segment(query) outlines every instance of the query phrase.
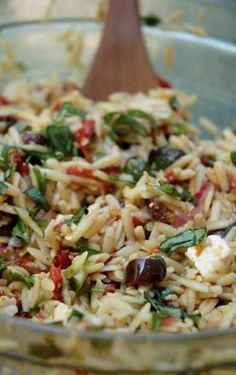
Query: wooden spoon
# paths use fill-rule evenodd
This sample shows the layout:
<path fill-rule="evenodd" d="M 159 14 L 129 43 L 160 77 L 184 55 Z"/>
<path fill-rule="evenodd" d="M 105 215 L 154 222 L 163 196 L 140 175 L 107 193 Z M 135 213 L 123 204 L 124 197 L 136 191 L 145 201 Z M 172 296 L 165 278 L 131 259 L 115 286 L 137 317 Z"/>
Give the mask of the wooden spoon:
<path fill-rule="evenodd" d="M 138 91 L 147 92 L 149 89 L 158 86 L 158 79 L 153 70 L 149 60 L 142 36 L 139 23 L 138 0 L 110 0 L 109 10 L 101 42 L 89 73 L 84 84 L 83 93 L 88 97 L 95 100 L 105 100 L 112 92 L 122 91 L 130 93 L 140 92 Z"/>

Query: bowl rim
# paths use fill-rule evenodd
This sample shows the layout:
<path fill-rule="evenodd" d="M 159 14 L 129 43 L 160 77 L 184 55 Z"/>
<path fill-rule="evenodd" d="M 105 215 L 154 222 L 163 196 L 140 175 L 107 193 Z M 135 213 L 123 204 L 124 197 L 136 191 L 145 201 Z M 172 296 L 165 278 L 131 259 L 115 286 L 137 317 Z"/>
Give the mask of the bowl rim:
<path fill-rule="evenodd" d="M 179 342 L 194 342 L 200 340 L 206 340 L 211 338 L 215 340 L 225 337 L 236 336 L 236 328 L 229 328 L 214 330 L 213 329 L 194 333 L 155 333 L 151 332 L 137 333 L 109 331 L 87 331 L 76 329 L 73 327 L 60 327 L 41 323 L 17 317 L 0 316 L 0 326 L 7 324 L 10 329 L 15 327 L 28 329 L 38 333 L 50 333 L 65 336 L 73 336 L 82 339 L 96 339 L 111 340 L 124 339 L 130 341 L 146 341 L 166 343 Z M 201 43 L 214 48 L 225 49 L 236 54 L 236 45 L 227 41 L 223 41 L 209 37 L 201 37 L 193 35 L 184 31 L 173 31 L 163 30 L 157 27 L 146 26 L 142 26 L 142 29 L 149 35 L 158 35 L 167 34 L 165 35 L 183 39 L 183 37 L 196 43 L 202 42 Z M 39 26 L 46 27 L 52 24 L 77 23 L 101 29 L 103 22 L 101 21 L 95 20 L 88 18 L 57 18 L 45 23 L 39 20 L 29 20 L 16 22 L 12 22 L 0 25 L 0 34 L 5 31 L 26 26 Z"/>
<path fill-rule="evenodd" d="M 178 341 L 189 343 L 201 340 L 209 340 L 207 339 L 219 340 L 224 337 L 236 337 L 236 328 L 227 328 L 215 330 L 212 329 L 198 332 L 186 333 L 161 333 L 147 332 L 139 333 L 108 331 L 88 331 L 76 329 L 73 327 L 67 327 L 51 325 L 21 318 L 15 317 L 0 316 L 0 326 L 5 324 L 13 328 L 15 327 L 28 329 L 37 333 L 49 333 L 67 337 L 75 337 L 81 339 L 99 339 L 111 341 L 115 341 L 119 339 L 123 340 L 127 340 L 130 342 L 135 341 L 135 342 L 139 341 L 169 343 L 180 342 Z"/>

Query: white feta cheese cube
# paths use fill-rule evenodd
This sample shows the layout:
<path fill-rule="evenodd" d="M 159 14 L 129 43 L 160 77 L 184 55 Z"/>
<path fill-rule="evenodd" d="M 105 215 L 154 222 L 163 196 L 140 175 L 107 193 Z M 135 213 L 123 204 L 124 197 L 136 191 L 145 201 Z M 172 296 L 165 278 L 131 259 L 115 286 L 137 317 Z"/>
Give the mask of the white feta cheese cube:
<path fill-rule="evenodd" d="M 194 264 L 204 279 L 210 280 L 213 275 L 217 273 L 222 274 L 227 273 L 229 269 L 229 265 L 232 259 L 232 251 L 228 245 L 226 241 L 217 235 L 211 235 L 207 237 L 206 241 L 202 244 L 188 248 L 186 255 Z"/>

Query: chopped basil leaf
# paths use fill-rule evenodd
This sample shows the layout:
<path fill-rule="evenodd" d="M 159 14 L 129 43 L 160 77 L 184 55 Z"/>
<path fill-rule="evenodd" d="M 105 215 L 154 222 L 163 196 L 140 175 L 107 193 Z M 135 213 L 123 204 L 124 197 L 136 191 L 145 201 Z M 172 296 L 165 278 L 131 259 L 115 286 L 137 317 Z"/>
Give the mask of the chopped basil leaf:
<path fill-rule="evenodd" d="M 59 152 L 65 156 L 75 156 L 78 154 L 76 148 L 74 144 L 74 137 L 71 131 L 68 126 L 59 126 L 51 125 L 46 128 L 46 129 L 44 134 L 53 152 Z"/>
<path fill-rule="evenodd" d="M 178 110 L 180 106 L 180 102 L 179 101 L 176 97 L 172 97 L 169 101 L 169 103 L 170 107 L 174 110 Z"/>
<path fill-rule="evenodd" d="M 159 189 L 163 192 L 167 194 L 175 197 L 179 197 L 184 201 L 195 203 L 196 199 L 190 192 L 183 190 L 179 191 L 175 186 L 169 183 L 164 181 L 160 181 L 159 184 Z"/>
<path fill-rule="evenodd" d="M 8 187 L 4 182 L 0 181 L 0 195 L 5 195 L 6 191 L 7 191 Z"/>
<path fill-rule="evenodd" d="M 151 128 L 155 130 L 157 128 L 157 124 L 156 121 L 152 115 L 148 114 L 148 113 L 138 109 L 132 109 L 127 112 L 130 116 L 135 117 L 136 117 L 148 120 L 150 122 Z"/>
<path fill-rule="evenodd" d="M 37 224 L 40 228 L 44 229 L 48 226 L 49 222 L 49 220 L 43 219 L 39 219 L 37 220 L 36 221 Z"/>
<path fill-rule="evenodd" d="M 138 181 L 143 174 L 144 171 L 147 167 L 147 162 L 140 156 L 132 156 L 134 157 L 130 157 L 126 162 L 124 168 L 124 172 L 133 176 L 134 181 Z"/>
<path fill-rule="evenodd" d="M 195 326 L 201 317 L 201 313 L 197 313 L 195 314 L 187 314 L 186 316 L 191 319 L 192 319 L 192 320 Z"/>
<path fill-rule="evenodd" d="M 191 246 L 195 246 L 200 244 L 204 239 L 206 236 L 207 230 L 205 227 L 201 227 L 203 228 L 191 229 L 183 232 L 178 234 L 178 235 L 171 237 L 170 237 L 163 241 L 160 245 L 160 249 L 165 252 L 169 254 L 170 254 L 180 249 L 186 249 Z"/>
<path fill-rule="evenodd" d="M 236 151 L 231 152 L 231 153 L 230 157 L 231 155 L 231 160 L 234 165 L 236 165 Z"/>
<path fill-rule="evenodd" d="M 15 126 L 17 131 L 20 133 L 27 130 L 30 130 L 31 128 L 30 126 L 22 122 L 18 122 Z"/>
<path fill-rule="evenodd" d="M 21 218 L 19 218 L 17 224 L 13 227 L 12 231 L 12 235 L 21 239 L 23 242 L 28 243 L 30 242 L 30 234 L 28 226 L 25 223 Z"/>
<path fill-rule="evenodd" d="M 131 113 L 112 112 L 108 113 L 103 117 L 104 121 L 108 126 L 109 124 L 112 128 L 112 134 L 109 135 L 113 137 L 115 138 L 118 137 L 122 137 L 127 135 L 131 132 L 133 132 L 141 136 L 146 137 L 148 133 L 144 125 L 136 119 L 137 115 L 132 115 L 132 110 Z"/>
<path fill-rule="evenodd" d="M 15 150 L 13 149 L 17 150 L 18 149 L 17 147 L 6 144 L 5 144 L 2 149 L 1 154 L 2 157 L 6 163 L 8 162 L 8 158 L 10 150 Z"/>
<path fill-rule="evenodd" d="M 84 284 L 86 278 L 86 274 L 84 271 L 80 271 L 80 272 L 70 278 L 69 278 L 68 282 L 70 289 L 77 293 L 80 291 Z M 68 273 L 69 275 L 71 271 L 73 272 L 71 268 L 71 266 L 70 266 L 64 271 L 64 275 L 67 277 L 68 277 Z M 73 266 L 72 267 L 73 269 Z"/>
<path fill-rule="evenodd" d="M 65 120 L 65 118 L 71 115 L 79 116 L 79 117 L 83 118 L 86 116 L 86 112 L 74 107 L 70 102 L 67 102 L 63 104 L 55 120 L 56 122 L 60 122 L 64 120 Z"/>
<path fill-rule="evenodd" d="M 172 134 L 179 136 L 180 135 L 184 134 L 186 129 L 186 124 L 182 123 L 175 123 L 171 125 L 171 130 Z"/>
<path fill-rule="evenodd" d="M 3 263 L 3 258 L 4 257 L 0 256 L 0 276 L 2 272 L 7 269 L 6 265 L 5 267 Z"/>
<path fill-rule="evenodd" d="M 46 199 L 45 199 L 40 191 L 35 187 L 30 187 L 24 191 L 24 195 L 25 194 L 29 197 L 37 204 L 38 208 L 41 208 L 47 211 L 50 209 L 50 206 Z"/>
<path fill-rule="evenodd" d="M 37 184 L 38 188 L 42 195 L 45 195 L 47 184 L 47 179 L 45 175 L 39 170 L 41 169 L 35 168 L 34 167 L 33 171 L 35 175 L 37 182 Z"/>
<path fill-rule="evenodd" d="M 68 224 L 75 224 L 77 225 L 80 221 L 83 215 L 86 215 L 88 212 L 88 210 L 86 206 L 82 207 L 78 210 L 79 211 L 75 213 L 69 221 Z"/>
<path fill-rule="evenodd" d="M 19 281 L 24 283 L 28 289 L 32 289 L 31 288 L 34 284 L 34 276 L 32 275 L 26 277 L 21 275 L 22 274 L 17 273 L 13 273 L 8 280 L 8 284 L 9 284 L 15 281 Z"/>
<path fill-rule="evenodd" d="M 78 319 L 82 319 L 84 317 L 84 313 L 83 313 L 78 310 L 74 308 L 73 308 L 71 313 L 71 317 L 70 315 L 71 319 L 73 317 L 77 317 Z"/>
<path fill-rule="evenodd" d="M 81 253 L 88 251 L 88 256 L 95 255 L 100 253 L 99 251 L 89 247 L 89 241 L 86 239 L 82 237 L 77 243 L 75 249 L 77 251 Z"/>
<path fill-rule="evenodd" d="M 0 160 L 0 167 L 4 173 L 4 179 L 6 180 L 11 177 L 12 177 L 14 173 L 16 168 L 16 164 L 14 163 L 9 163 L 8 160 L 9 153 L 11 150 L 15 150 L 20 149 L 13 146 L 6 144 L 2 147 L 1 156 L 3 159 L 4 160 Z"/>
<path fill-rule="evenodd" d="M 103 152 L 96 152 L 95 155 L 94 154 L 96 160 L 100 159 L 106 156 L 107 154 Z"/>
<path fill-rule="evenodd" d="M 156 26 L 161 23 L 161 19 L 157 16 L 153 14 L 148 15 L 143 17 L 141 17 L 141 20 L 145 25 L 150 26 Z"/>

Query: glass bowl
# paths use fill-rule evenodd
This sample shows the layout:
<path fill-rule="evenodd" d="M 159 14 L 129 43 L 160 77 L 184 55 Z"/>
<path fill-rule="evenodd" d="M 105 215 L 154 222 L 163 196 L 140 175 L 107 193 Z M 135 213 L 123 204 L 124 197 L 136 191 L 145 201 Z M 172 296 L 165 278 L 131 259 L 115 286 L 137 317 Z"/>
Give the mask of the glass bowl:
<path fill-rule="evenodd" d="M 79 374 L 78 370 L 88 371 L 94 373 L 125 373 L 129 374 L 144 373 L 168 373 L 227 374 L 236 374 L 236 329 L 210 331 L 194 334 L 167 335 L 163 334 L 133 334 L 90 332 L 82 332 L 51 325 L 40 325 L 30 321 L 12 318 L 0 317 L 0 371 L 4 374 Z M 198 97 L 198 101 L 193 111 L 192 119 L 197 123 L 199 116 L 209 117 L 222 129 L 226 127 L 235 127 L 236 111 L 235 107 L 236 93 L 236 46 L 232 43 L 233 35 L 230 41 L 220 40 L 213 37 L 201 37 L 180 31 L 169 31 L 154 27 L 145 26 L 143 30 L 149 54 L 155 70 L 169 80 L 172 85 Z M 47 23 L 42 23 L 36 20 L 8 24 L 0 27 L 0 46 L 6 39 L 13 50 L 21 71 L 14 79 L 35 81 L 44 80 L 56 74 L 63 80 L 75 80 L 81 84 L 90 65 L 101 36 L 102 23 L 90 20 L 54 19 Z M 66 66 L 66 45 L 59 36 L 69 29 L 82 34 L 84 46 L 81 53 L 79 63 L 74 66 Z M 230 13 L 236 15 L 236 11 L 231 2 Z M 13 78 L 9 75 L 0 82 L 8 81 Z M 170 53 L 173 58 L 167 60 Z"/>

